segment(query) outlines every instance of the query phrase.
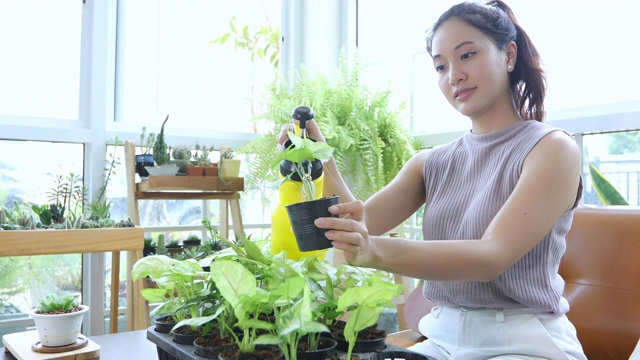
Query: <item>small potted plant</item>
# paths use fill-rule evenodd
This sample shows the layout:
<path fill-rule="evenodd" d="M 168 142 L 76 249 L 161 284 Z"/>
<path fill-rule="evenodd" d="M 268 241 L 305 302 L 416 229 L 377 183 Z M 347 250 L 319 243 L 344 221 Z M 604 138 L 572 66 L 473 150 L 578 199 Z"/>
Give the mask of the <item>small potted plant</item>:
<path fill-rule="evenodd" d="M 201 157 L 200 153 L 201 147 L 200 145 L 197 141 L 196 144 L 194 148 L 195 152 L 193 156 L 194 161 L 189 163 L 186 167 L 186 175 L 189 176 L 203 176 L 203 169 L 201 163 Z"/>
<path fill-rule="evenodd" d="M 175 164 L 170 164 L 170 157 L 171 150 L 166 143 L 164 131 L 165 125 L 168 120 L 169 116 L 168 114 L 162 124 L 160 132 L 157 135 L 153 147 L 153 156 L 156 166 L 146 168 L 150 175 L 175 175 L 178 169 Z"/>
<path fill-rule="evenodd" d="M 173 162 L 177 164 L 179 168 L 178 170 L 178 174 L 185 175 L 187 166 L 191 164 L 190 159 L 191 161 L 192 155 L 191 151 L 186 145 L 180 145 L 173 148 L 171 152 L 171 155 L 174 160 Z"/>
<path fill-rule="evenodd" d="M 215 150 L 213 145 L 209 147 L 203 146 L 202 149 L 202 153 L 198 159 L 198 163 L 203 169 L 203 176 L 218 176 L 218 163 L 212 163 L 209 157 L 211 152 Z"/>
<path fill-rule="evenodd" d="M 136 155 L 136 171 L 141 178 L 145 178 L 150 176 L 145 167 L 154 166 L 154 160 L 153 155 L 151 152 L 156 134 L 152 132 L 146 133 L 147 129 L 146 126 L 143 126 L 139 144 L 141 149 L 141 154 Z"/>
<path fill-rule="evenodd" d="M 169 254 L 179 254 L 183 252 L 183 249 L 181 245 L 180 244 L 179 240 L 171 240 L 166 244 L 166 248 L 167 248 Z"/>
<path fill-rule="evenodd" d="M 57 347 L 70 345 L 74 345 L 78 340 L 85 313 L 89 312 L 89 307 L 85 305 L 79 305 L 73 295 L 57 295 L 51 294 L 40 300 L 37 308 L 33 309 L 30 313 L 34 320 L 40 342 L 45 347 Z"/>
<path fill-rule="evenodd" d="M 156 252 L 156 243 L 153 239 L 151 235 L 147 234 L 144 238 L 143 255 L 143 256 L 147 256 L 154 255 Z"/>
<path fill-rule="evenodd" d="M 220 148 L 219 173 L 221 177 L 238 177 L 240 169 L 241 162 L 239 159 L 235 159 L 233 150 L 229 146 L 225 146 Z"/>
<path fill-rule="evenodd" d="M 188 236 L 184 241 L 183 239 L 183 244 L 185 248 L 190 248 L 199 246 L 201 244 L 201 240 L 199 236 L 193 233 L 188 235 Z"/>
<path fill-rule="evenodd" d="M 334 149 L 324 142 L 317 142 L 307 137 L 297 135 L 293 132 L 289 131 L 290 146 L 286 143 L 286 148 L 278 154 L 274 163 L 288 174 L 277 183 L 292 181 L 297 185 L 304 201 L 287 205 L 285 207 L 295 235 L 299 250 L 304 252 L 323 249 L 331 247 L 331 243 L 324 235 L 325 230 L 317 228 L 312 222 L 319 217 L 329 217 L 334 215 L 329 213 L 328 208 L 340 202 L 338 196 L 317 198 L 317 193 L 314 181 L 316 177 L 322 174 L 322 164 L 330 159 Z"/>

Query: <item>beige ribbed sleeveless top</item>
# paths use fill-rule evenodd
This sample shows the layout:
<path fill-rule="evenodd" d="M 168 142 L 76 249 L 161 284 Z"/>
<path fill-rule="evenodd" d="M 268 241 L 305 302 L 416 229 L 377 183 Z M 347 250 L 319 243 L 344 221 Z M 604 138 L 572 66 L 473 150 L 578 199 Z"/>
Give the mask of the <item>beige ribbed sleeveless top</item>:
<path fill-rule="evenodd" d="M 427 198 L 423 223 L 424 240 L 447 240 L 480 239 L 491 221 L 512 192 L 520 176 L 523 162 L 530 151 L 544 136 L 558 129 L 547 124 L 532 120 L 520 121 L 511 127 L 489 134 L 476 135 L 470 132 L 451 143 L 432 149 L 425 162 L 425 183 Z M 574 209 L 563 214 L 548 234 L 526 255 L 494 280 L 488 282 L 470 281 L 466 282 L 438 281 L 425 281 L 424 293 L 427 298 L 438 303 L 474 308 L 527 309 L 538 312 L 565 313 L 570 309 L 567 302 L 562 296 L 565 282 L 558 273 L 558 267 L 566 246 L 565 237 L 571 225 Z M 576 205 L 581 195 L 579 190 L 576 200 Z"/>

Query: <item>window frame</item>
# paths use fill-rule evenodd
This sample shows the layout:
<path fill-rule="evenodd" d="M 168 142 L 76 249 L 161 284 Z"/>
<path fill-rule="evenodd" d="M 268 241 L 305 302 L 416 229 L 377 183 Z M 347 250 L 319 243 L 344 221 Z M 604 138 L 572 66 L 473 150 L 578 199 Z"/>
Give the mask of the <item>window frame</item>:
<path fill-rule="evenodd" d="M 100 189 L 104 162 L 108 146 L 117 137 L 122 141 L 138 141 L 140 129 L 137 125 L 127 125 L 115 121 L 115 98 L 117 39 L 117 11 L 120 1 L 84 1 L 82 11 L 80 108 L 78 121 L 27 117 L 0 115 L 2 139 L 84 143 L 84 179 L 91 179 L 85 183 L 91 194 Z M 282 0 L 283 21 L 281 26 L 284 37 L 292 34 L 289 42 L 285 41 L 282 51 L 281 70 L 284 75 L 298 69 L 301 63 L 308 63 L 317 69 L 331 69 L 337 65 L 339 55 L 343 48 L 350 54 L 357 42 L 357 0 L 316 2 L 301 2 L 294 0 Z M 583 134 L 627 130 L 640 128 L 640 100 L 588 108 L 573 109 L 548 113 L 549 123 L 573 133 L 581 148 Z M 94 310 L 85 321 L 86 335 L 104 334 L 105 316 L 99 309 L 103 309 L 105 255 L 101 253 L 83 254 L 83 296 Z M 223 143 L 238 148 L 263 135 L 236 133 L 217 133 L 214 139 L 191 135 L 192 131 L 175 129 L 168 136 L 168 143 Z M 329 27 L 334 19 L 339 19 L 339 30 L 324 44 L 325 54 L 318 58 L 316 44 L 324 39 L 325 34 L 318 34 L 306 24 L 313 22 L 315 27 Z M 459 136 L 461 132 L 415 135 L 425 148 L 445 143 Z M 413 218 L 409 227 L 412 236 L 421 231 Z M 244 228 L 270 228 L 270 223 L 260 224 L 247 224 Z M 316 12 L 323 6 L 323 13 L 328 16 L 318 17 Z M 175 231 L 183 231 L 181 227 L 170 227 Z M 21 325 L 26 320 L 17 320 Z M 155 132 L 160 129 L 149 129 Z"/>

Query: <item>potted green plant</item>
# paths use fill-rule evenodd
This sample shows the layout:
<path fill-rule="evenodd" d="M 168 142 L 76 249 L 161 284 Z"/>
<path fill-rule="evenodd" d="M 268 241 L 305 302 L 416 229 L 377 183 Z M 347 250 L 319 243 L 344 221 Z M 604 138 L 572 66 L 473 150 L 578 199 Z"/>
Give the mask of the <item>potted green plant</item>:
<path fill-rule="evenodd" d="M 191 309 L 191 305 L 196 306 L 189 314 L 173 325 L 174 329 L 189 327 L 202 329 L 203 336 L 198 341 L 204 344 L 206 338 L 214 347 L 221 344 L 223 338 L 233 339 L 233 348 L 199 349 L 203 353 L 222 353 L 222 359 L 249 353 L 253 358 L 265 359 L 269 356 L 281 354 L 287 360 L 308 359 L 306 350 L 320 351 L 323 345 L 338 345 L 323 339 L 323 334 L 329 335 L 330 327 L 349 313 L 350 317 L 342 328 L 345 334 L 355 332 L 359 335 L 366 333 L 362 326 L 375 323 L 382 308 L 392 306 L 389 300 L 402 291 L 402 286 L 393 284 L 378 271 L 346 265 L 336 269 L 329 261 L 310 256 L 299 260 L 290 259 L 280 254 L 272 254 L 268 248 L 269 241 L 254 241 L 245 236 L 234 242 L 220 238 L 227 248 L 212 254 L 211 272 L 200 272 L 201 267 L 195 267 L 196 262 L 192 260 L 178 261 L 174 259 L 140 260 L 134 265 L 134 280 L 146 274 L 158 280 L 160 290 L 145 289 L 145 298 L 162 303 L 152 314 L 166 313 L 176 309 Z M 201 281 L 197 286 L 198 291 L 184 290 L 178 283 L 193 281 Z M 184 292 L 190 300 L 176 301 Z M 257 350 L 267 352 L 256 355 Z M 274 351 L 274 347 L 279 347 L 279 351 Z"/>
<path fill-rule="evenodd" d="M 74 345 L 78 340 L 84 316 L 89 311 L 89 307 L 85 305 L 79 305 L 73 295 L 60 295 L 50 294 L 39 301 L 39 306 L 32 310 L 29 314 L 33 317 L 41 345 L 47 347 L 57 347 L 70 345 Z"/>
<path fill-rule="evenodd" d="M 143 255 L 143 256 L 147 256 L 154 255 L 156 251 L 156 243 L 150 234 L 145 234 L 144 238 Z"/>
<path fill-rule="evenodd" d="M 333 333 L 334 338 L 338 341 L 340 349 L 340 338 L 346 339 L 348 345 L 346 358 L 349 359 L 359 340 L 359 336 L 362 331 L 367 329 L 380 334 L 380 338 L 364 337 L 368 341 L 356 350 L 359 352 L 368 352 L 383 349 L 385 345 L 386 331 L 377 330 L 375 326 L 381 312 L 386 308 L 393 307 L 392 300 L 403 292 L 403 286 L 387 279 L 378 271 L 368 270 L 358 286 L 349 287 L 340 294 L 336 310 L 349 312 L 349 316 L 343 329 Z"/>
<path fill-rule="evenodd" d="M 314 174 L 321 165 L 332 157 L 333 148 L 324 142 L 316 142 L 309 138 L 297 135 L 293 132 L 289 131 L 290 144 L 277 155 L 274 164 L 282 168 L 289 168 L 288 174 L 276 183 L 291 182 L 297 185 L 304 201 L 286 205 L 285 207 L 300 251 L 304 252 L 325 249 L 331 247 L 331 243 L 324 234 L 325 230 L 317 228 L 313 222 L 319 217 L 326 217 L 335 216 L 328 212 L 329 207 L 339 202 L 338 196 L 316 198 L 316 188 L 314 182 Z"/>
<path fill-rule="evenodd" d="M 230 147 L 225 146 L 220 148 L 219 171 L 219 176 L 223 178 L 234 177 L 238 177 L 240 169 L 241 161 L 235 158 L 235 154 Z"/>
<path fill-rule="evenodd" d="M 157 255 L 142 258 L 135 263 L 132 270 L 132 281 L 148 277 L 157 284 L 157 288 L 149 288 L 141 290 L 141 295 L 150 302 L 157 302 L 161 304 L 150 312 L 150 316 L 161 318 L 166 315 L 172 319 L 164 319 L 174 331 L 183 326 L 174 327 L 177 323 L 188 318 L 200 318 L 205 305 L 194 300 L 207 294 L 204 278 L 208 274 L 193 260 L 176 260 L 164 255 Z M 193 329 L 198 327 L 189 327 Z"/>
<path fill-rule="evenodd" d="M 183 245 L 187 248 L 196 247 L 200 245 L 201 244 L 201 240 L 199 236 L 193 233 L 189 234 L 185 240 L 183 240 Z"/>
<path fill-rule="evenodd" d="M 215 150 L 213 145 L 209 147 L 203 146 L 201 154 L 197 160 L 198 165 L 202 167 L 204 177 L 205 176 L 218 176 L 218 163 L 212 163 L 210 157 L 210 153 Z"/>
<path fill-rule="evenodd" d="M 174 239 L 175 240 L 171 240 L 165 245 L 170 255 L 177 254 L 179 254 L 183 252 L 183 248 L 179 241 Z"/>
<path fill-rule="evenodd" d="M 174 160 L 172 162 L 178 165 L 179 169 L 178 170 L 178 174 L 186 175 L 186 169 L 188 165 L 191 165 L 191 160 L 192 156 L 191 149 L 185 145 L 179 145 L 172 148 L 171 155 Z"/>
<path fill-rule="evenodd" d="M 202 162 L 200 153 L 201 147 L 197 141 L 194 148 L 196 152 L 192 155 L 194 160 L 187 165 L 185 170 L 187 176 L 203 176 L 204 172 L 203 173 Z"/>
<path fill-rule="evenodd" d="M 156 166 L 146 168 L 150 175 L 175 175 L 178 169 L 175 164 L 170 164 L 171 155 L 171 150 L 167 144 L 165 138 L 165 133 L 164 131 L 166 123 L 169 119 L 169 115 L 167 115 L 161 126 L 161 130 L 157 135 L 153 147 L 153 156 Z"/>
<path fill-rule="evenodd" d="M 154 161 L 152 151 L 155 138 L 155 133 L 151 132 L 147 134 L 147 127 L 143 125 L 142 130 L 140 137 L 140 142 L 141 154 L 137 154 L 135 158 L 136 160 L 136 171 L 142 179 L 147 178 L 149 175 L 145 167 L 154 166 Z"/>

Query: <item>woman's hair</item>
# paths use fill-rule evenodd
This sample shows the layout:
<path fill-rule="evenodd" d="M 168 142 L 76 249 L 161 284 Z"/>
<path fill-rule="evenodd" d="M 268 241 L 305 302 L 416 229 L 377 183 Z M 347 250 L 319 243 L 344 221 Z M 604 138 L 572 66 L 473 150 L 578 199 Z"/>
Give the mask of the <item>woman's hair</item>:
<path fill-rule="evenodd" d="M 514 41 L 517 46 L 517 57 L 514 70 L 510 73 L 510 83 L 513 99 L 519 112 L 523 119 L 543 121 L 545 114 L 543 102 L 546 94 L 546 77 L 539 54 L 529 37 L 519 24 L 510 8 L 502 0 L 491 0 L 484 5 L 470 2 L 466 2 L 455 5 L 443 14 L 439 18 L 432 28 L 427 31 L 427 50 L 432 56 L 432 42 L 435 33 L 442 24 L 449 20 L 460 20 L 476 28 L 489 37 L 499 49 L 505 49 L 510 41 Z"/>

